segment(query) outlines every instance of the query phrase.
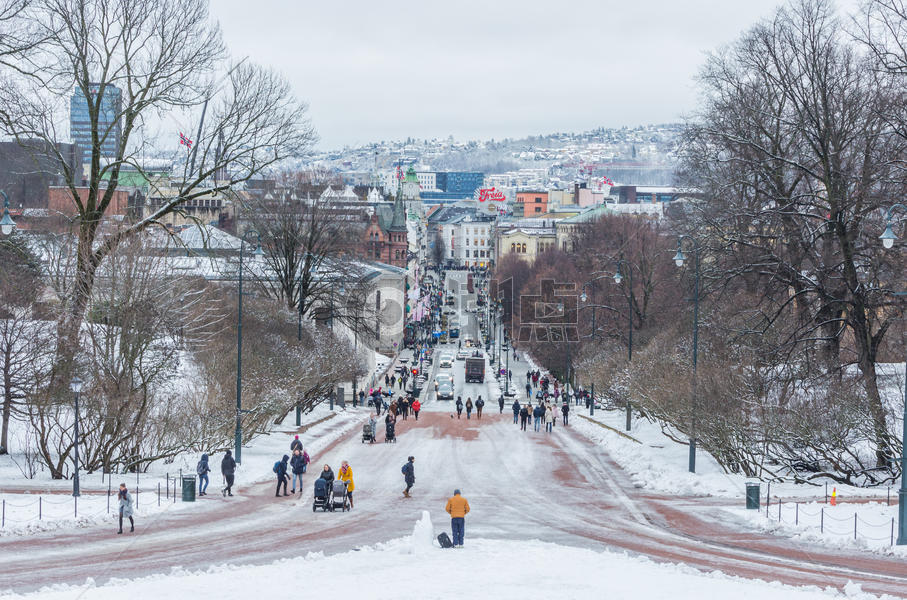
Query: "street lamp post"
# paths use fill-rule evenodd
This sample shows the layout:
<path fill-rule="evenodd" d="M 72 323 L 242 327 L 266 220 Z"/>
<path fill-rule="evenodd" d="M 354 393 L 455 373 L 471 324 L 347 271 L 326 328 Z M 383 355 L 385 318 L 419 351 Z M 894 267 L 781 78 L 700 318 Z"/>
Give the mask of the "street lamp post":
<path fill-rule="evenodd" d="M 901 483 L 898 494 L 898 505 L 899 523 L 897 545 L 907 545 L 907 355 L 905 357 L 904 415 L 903 420 L 901 462 Z M 886 229 L 880 237 L 882 241 L 884 248 L 888 249 L 892 248 L 897 237 L 892 230 L 892 213 L 896 208 L 907 213 L 907 206 L 898 203 L 891 206 L 886 212 Z"/>
<path fill-rule="evenodd" d="M 243 249 L 249 235 L 253 233 L 257 240 L 257 245 L 253 256 L 262 256 L 261 241 L 259 233 L 254 230 L 249 230 L 241 237 L 239 259 L 238 286 L 238 314 L 237 337 L 237 364 L 236 387 L 236 417 L 234 451 L 234 459 L 237 464 L 241 464 L 242 421 L 241 423 L 242 407 L 242 317 L 243 295 Z"/>
<path fill-rule="evenodd" d="M 0 232 L 5 236 L 10 235 L 16 227 L 15 223 L 12 219 L 9 212 L 9 199 L 7 195 L 4 191 L 0 190 L 0 194 L 3 198 L 3 209 L 2 218 L 0 218 Z"/>
<path fill-rule="evenodd" d="M 617 267 L 613 278 L 616 285 L 620 285 L 622 281 L 621 266 L 622 264 L 626 266 L 629 293 L 627 294 L 628 298 L 628 371 L 632 359 L 633 337 L 633 293 L 632 266 L 621 256 L 617 262 Z M 626 405 L 626 423 L 625 427 L 626 431 L 630 431 L 632 423 L 632 404 L 628 394 Z"/>
<path fill-rule="evenodd" d="M 79 400 L 83 382 L 77 375 L 71 380 L 70 387 L 71 391 L 75 394 L 74 442 L 74 466 L 73 489 L 72 495 L 75 497 L 80 497 L 80 485 L 79 474 L 80 466 L 79 443 Z"/>
<path fill-rule="evenodd" d="M 682 267 L 686 258 L 682 250 L 682 243 L 684 239 L 689 239 L 694 249 L 695 271 L 694 298 L 693 356 L 693 400 L 695 404 L 698 391 L 697 369 L 698 349 L 698 324 L 700 285 L 700 249 L 696 240 L 686 235 L 681 235 L 678 239 L 677 252 L 674 257 L 675 265 Z M 695 405 L 690 423 L 694 433 L 690 435 L 689 448 L 689 472 L 695 473 L 696 449 L 695 427 L 696 419 Z"/>

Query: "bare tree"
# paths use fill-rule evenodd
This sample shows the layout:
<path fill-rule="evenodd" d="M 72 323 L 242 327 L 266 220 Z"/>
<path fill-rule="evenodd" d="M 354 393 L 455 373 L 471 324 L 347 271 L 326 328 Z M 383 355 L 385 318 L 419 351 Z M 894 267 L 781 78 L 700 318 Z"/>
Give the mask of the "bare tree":
<path fill-rule="evenodd" d="M 39 261 L 25 244 L 21 235 L 0 241 L 0 263 L 3 267 L 0 271 L 0 388 L 2 392 L 2 428 L 0 432 L 0 455 L 9 452 L 9 426 L 12 417 L 24 415 L 23 404 L 44 382 L 44 377 L 49 371 L 53 337 L 51 328 L 39 310 L 37 301 L 41 286 Z"/>
<path fill-rule="evenodd" d="M 63 136 L 59 129 L 66 107 L 59 100 L 74 92 L 87 98 L 91 159 L 84 174 L 71 168 L 58 149 L 55 156 L 60 165 L 77 214 L 78 237 L 75 276 L 60 317 L 54 390 L 64 383 L 79 345 L 78 334 L 100 264 L 126 239 L 155 224 L 187 202 L 205 195 L 226 191 L 284 159 L 305 151 L 316 137 L 305 116 L 306 106 L 294 99 L 287 81 L 272 71 L 244 62 L 229 66 L 220 32 L 209 16 L 207 0 L 32 0 L 10 20 L 9 27 L 35 29 L 41 40 L 13 74 L 7 65 L 2 74 L 14 85 L 0 86 L 0 130 L 18 140 L 38 139 L 54 150 Z M 141 151 L 149 142 L 149 120 L 162 116 L 200 125 L 187 128 L 198 131 L 192 153 L 176 161 L 182 173 L 166 183 L 177 190 L 141 219 L 110 231 L 101 229 L 119 185 L 122 169 L 132 169 L 146 176 Z M 121 100 L 110 120 L 110 98 L 119 90 Z M 102 145 L 113 140 L 116 150 L 105 157 Z M 226 71 L 223 83 L 208 83 Z"/>
<path fill-rule="evenodd" d="M 821 368 L 835 371 L 854 363 L 861 372 L 877 465 L 884 466 L 895 449 L 877 380 L 876 363 L 880 343 L 901 309 L 888 294 L 903 266 L 879 249 L 880 210 L 905 192 L 893 172 L 907 150 L 904 139 L 896 135 L 884 113 L 896 107 L 899 87 L 891 77 L 872 68 L 844 35 L 829 3 L 822 0 L 801 0 L 743 35 L 736 44 L 710 58 L 699 77 L 705 100 L 702 111 L 688 129 L 681 175 L 686 183 L 704 194 L 680 229 L 695 235 L 703 246 L 704 276 L 716 291 L 759 290 L 754 302 L 738 305 L 737 337 L 766 336 L 776 342 L 770 352 L 785 352 L 794 360 L 811 360 L 799 351 L 805 347 L 821 353 Z"/>
<path fill-rule="evenodd" d="M 281 302 L 290 310 L 310 317 L 316 309 L 329 310 L 330 318 L 338 320 L 361 334 L 374 336 L 375 332 L 366 324 L 374 322 L 372 306 L 367 300 L 373 289 L 366 276 L 368 267 L 357 260 L 364 228 L 365 213 L 359 210 L 335 206 L 306 192 L 306 186 L 296 187 L 297 174 L 284 177 L 293 187 L 281 186 L 263 198 L 252 201 L 249 212 L 250 221 L 261 235 L 268 276 L 260 281 L 267 294 Z"/>

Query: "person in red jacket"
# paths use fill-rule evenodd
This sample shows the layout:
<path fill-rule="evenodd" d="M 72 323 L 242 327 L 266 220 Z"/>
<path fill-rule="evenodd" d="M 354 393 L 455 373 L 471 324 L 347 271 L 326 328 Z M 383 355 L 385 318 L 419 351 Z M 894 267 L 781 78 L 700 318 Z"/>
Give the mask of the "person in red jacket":
<path fill-rule="evenodd" d="M 421 404 L 418 399 L 417 399 L 413 401 L 412 405 L 412 409 L 416 420 L 418 420 L 420 409 L 421 411 Z"/>

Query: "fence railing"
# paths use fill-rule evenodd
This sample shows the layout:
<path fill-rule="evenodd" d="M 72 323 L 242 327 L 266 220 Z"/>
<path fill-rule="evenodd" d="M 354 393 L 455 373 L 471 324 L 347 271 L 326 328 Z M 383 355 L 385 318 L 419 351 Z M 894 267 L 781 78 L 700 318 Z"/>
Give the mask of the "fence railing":
<path fill-rule="evenodd" d="M 112 483 L 113 477 L 107 475 L 106 479 L 108 488 L 106 492 L 87 491 L 81 496 L 73 496 L 67 497 L 62 494 L 40 494 L 31 501 L 19 500 L 14 501 L 5 499 L 0 500 L 0 528 L 4 528 L 8 525 L 27 525 L 39 522 L 45 522 L 65 519 L 93 518 L 118 513 L 118 487 L 114 488 Z M 130 490 L 136 510 L 140 507 L 142 502 L 156 502 L 157 507 L 165 503 L 175 503 L 181 489 L 182 471 L 177 475 L 166 474 L 160 481 L 151 480 L 149 488 L 141 489 L 141 481 Z M 86 502 L 85 498 L 97 497 L 102 495 L 106 496 L 106 507 L 103 511 L 95 508 L 86 512 L 84 504 L 97 504 L 92 502 Z M 33 515 L 28 517 L 22 517 L 24 512 Z M 80 498 L 83 502 L 80 509 Z M 60 508 L 66 506 L 65 511 Z"/>

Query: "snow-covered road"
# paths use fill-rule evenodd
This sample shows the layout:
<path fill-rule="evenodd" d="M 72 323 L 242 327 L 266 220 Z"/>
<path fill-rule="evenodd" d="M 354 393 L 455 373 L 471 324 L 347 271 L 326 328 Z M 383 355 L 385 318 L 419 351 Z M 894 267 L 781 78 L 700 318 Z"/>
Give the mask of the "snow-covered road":
<path fill-rule="evenodd" d="M 833 551 L 810 553 L 807 547 L 763 534 L 741 533 L 721 523 L 698 519 L 703 499 L 696 499 L 697 511 L 685 510 L 685 500 L 639 492 L 604 452 L 571 429 L 558 426 L 552 434 L 520 432 L 509 415 L 499 416 L 494 410 L 480 420 L 452 419 L 447 412 L 431 411 L 399 423 L 397 444 L 361 444 L 358 432 L 341 440 L 315 459 L 313 466 L 327 462 L 336 468 L 341 460 L 349 460 L 356 473 L 355 509 L 347 513 L 311 512 L 311 471 L 301 498 L 274 498 L 272 485 L 259 484 L 230 500 L 215 496 L 200 500 L 219 504 L 199 517 L 188 513 L 163 514 L 150 522 L 139 522 L 135 536 L 115 536 L 110 528 L 77 531 L 69 534 L 0 539 L 2 588 L 23 592 L 56 583 L 81 583 L 89 575 L 98 582 L 170 571 L 171 567 L 204 568 L 216 563 L 258 564 L 319 551 L 335 553 L 407 535 L 423 510 L 429 510 L 435 524 L 447 524 L 443 503 L 457 486 L 473 506 L 466 526 L 466 538 L 537 540 L 578 547 L 623 549 L 655 558 L 754 578 L 843 589 L 849 580 L 862 584 L 864 591 L 907 596 L 907 570 L 901 560 Z M 416 457 L 416 482 L 412 499 L 403 499 L 400 468 L 409 454 Z"/>

